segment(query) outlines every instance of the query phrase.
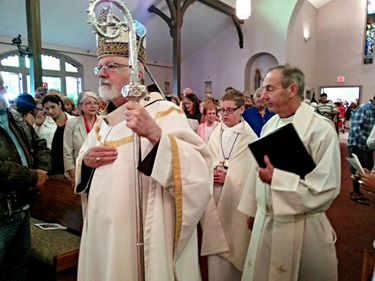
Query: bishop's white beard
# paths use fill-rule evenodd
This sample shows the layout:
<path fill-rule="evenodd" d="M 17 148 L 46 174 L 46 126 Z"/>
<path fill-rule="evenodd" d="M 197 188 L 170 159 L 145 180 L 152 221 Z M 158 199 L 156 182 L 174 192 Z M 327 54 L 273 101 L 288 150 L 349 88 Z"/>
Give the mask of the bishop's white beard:
<path fill-rule="evenodd" d="M 112 86 L 109 90 L 108 86 L 104 85 L 105 86 L 99 86 L 99 87 L 98 91 L 100 96 L 105 100 L 107 101 L 111 101 L 121 96 L 121 89 L 117 89 L 113 87 Z"/>

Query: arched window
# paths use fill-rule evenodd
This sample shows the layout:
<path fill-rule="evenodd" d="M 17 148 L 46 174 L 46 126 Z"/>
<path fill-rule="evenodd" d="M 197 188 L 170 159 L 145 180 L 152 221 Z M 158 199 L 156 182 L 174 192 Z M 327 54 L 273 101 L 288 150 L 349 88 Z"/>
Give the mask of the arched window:
<path fill-rule="evenodd" d="M 55 89 L 61 91 L 67 96 L 73 98 L 76 102 L 79 93 L 82 89 L 83 68 L 82 64 L 67 56 L 58 52 L 50 51 L 43 51 L 42 58 L 42 80 L 44 85 L 48 87 L 48 89 Z M 7 53 L 0 54 L 0 70 L 4 80 L 4 85 L 7 89 L 9 99 L 12 100 L 20 94 L 27 92 L 34 96 L 35 89 L 30 89 L 30 77 L 29 73 L 30 65 L 30 59 L 28 58 L 21 57 L 17 51 L 5 52 Z"/>

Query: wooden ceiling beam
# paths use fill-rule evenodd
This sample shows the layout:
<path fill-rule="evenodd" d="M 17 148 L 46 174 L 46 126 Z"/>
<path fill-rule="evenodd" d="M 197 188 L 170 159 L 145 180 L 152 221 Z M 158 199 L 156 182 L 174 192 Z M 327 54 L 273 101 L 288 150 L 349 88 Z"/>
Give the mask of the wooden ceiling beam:
<path fill-rule="evenodd" d="M 214 9 L 231 17 L 235 26 L 236 27 L 239 38 L 239 44 L 240 48 L 243 48 L 243 33 L 240 24 L 244 24 L 244 20 L 240 20 L 236 15 L 236 10 L 232 7 L 220 1 L 214 0 L 196 0 Z"/>
<path fill-rule="evenodd" d="M 173 94 L 178 95 L 181 91 L 181 29 L 183 22 L 183 18 L 184 14 L 189 6 L 197 0 L 186 0 L 182 4 L 182 0 L 165 0 L 169 9 L 170 17 L 169 17 L 163 12 L 154 5 L 152 5 L 147 9 L 151 13 L 155 13 L 165 21 L 169 27 L 171 36 L 173 40 Z M 243 48 L 243 35 L 242 30 L 240 25 L 245 21 L 238 19 L 236 12 L 234 8 L 224 3 L 217 0 L 198 0 L 200 2 L 231 17 L 234 24 L 238 33 L 239 39 L 239 44 L 240 48 Z"/>

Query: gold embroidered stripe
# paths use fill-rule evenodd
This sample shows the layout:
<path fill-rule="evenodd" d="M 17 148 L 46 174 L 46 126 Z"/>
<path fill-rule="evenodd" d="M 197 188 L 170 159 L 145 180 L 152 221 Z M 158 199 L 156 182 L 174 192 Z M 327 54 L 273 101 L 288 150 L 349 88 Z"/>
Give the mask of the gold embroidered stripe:
<path fill-rule="evenodd" d="M 173 107 L 171 107 L 167 110 L 162 112 L 158 112 L 155 119 L 161 118 L 169 114 L 174 111 L 178 112 L 180 114 L 184 114 L 183 110 L 179 108 Z"/>
<path fill-rule="evenodd" d="M 76 174 L 81 175 L 81 171 L 83 159 L 83 155 L 82 155 L 77 158 L 77 162 L 75 163 L 79 163 L 78 164 L 76 168 Z"/>
<path fill-rule="evenodd" d="M 95 128 L 96 137 L 99 144 L 101 141 L 101 135 L 99 134 L 100 130 L 100 126 L 96 125 Z"/>
<path fill-rule="evenodd" d="M 95 128 L 95 132 L 98 134 L 100 130 L 100 126 L 96 125 Z M 95 124 L 96 124 L 96 123 L 95 122 Z"/>
<path fill-rule="evenodd" d="M 174 183 L 175 205 L 175 244 L 174 248 L 176 253 L 178 242 L 180 237 L 182 226 L 182 184 L 180 166 L 180 162 L 177 143 L 175 138 L 171 135 L 168 135 L 171 144 L 172 160 L 172 164 Z"/>
<path fill-rule="evenodd" d="M 104 146 L 109 147 L 118 147 L 125 144 L 129 143 L 133 141 L 133 136 L 129 136 L 115 141 L 111 141 L 107 140 L 104 142 Z"/>

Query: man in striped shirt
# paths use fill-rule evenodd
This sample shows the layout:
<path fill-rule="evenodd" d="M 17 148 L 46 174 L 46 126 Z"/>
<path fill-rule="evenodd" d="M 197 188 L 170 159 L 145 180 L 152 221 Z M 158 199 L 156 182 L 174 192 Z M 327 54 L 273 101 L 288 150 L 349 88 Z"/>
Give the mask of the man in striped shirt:
<path fill-rule="evenodd" d="M 317 106 L 317 110 L 324 116 L 331 120 L 333 120 L 335 116 L 336 116 L 338 112 L 337 112 L 335 104 L 330 100 L 327 99 L 327 95 L 326 93 L 322 93 L 320 96 L 320 100 Z"/>

